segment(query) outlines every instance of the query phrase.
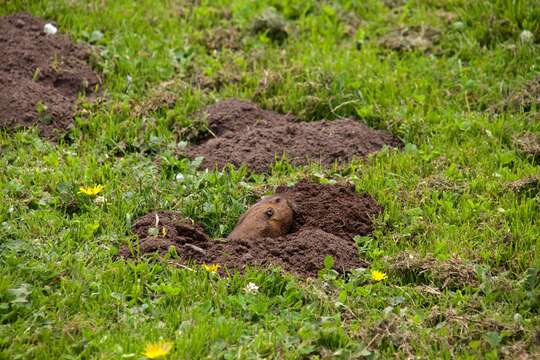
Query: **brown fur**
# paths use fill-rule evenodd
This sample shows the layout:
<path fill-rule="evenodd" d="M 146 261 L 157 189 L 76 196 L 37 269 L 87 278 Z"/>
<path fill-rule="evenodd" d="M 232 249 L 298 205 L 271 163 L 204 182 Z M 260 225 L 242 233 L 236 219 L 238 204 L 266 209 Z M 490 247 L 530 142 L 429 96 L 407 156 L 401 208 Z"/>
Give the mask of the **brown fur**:
<path fill-rule="evenodd" d="M 293 209 L 291 204 L 285 196 L 281 195 L 275 195 L 273 196 L 265 197 L 251 207 L 244 213 L 231 233 L 228 237 L 230 239 L 251 239 L 269 237 L 273 238 L 285 235 L 290 231 L 293 221 Z"/>

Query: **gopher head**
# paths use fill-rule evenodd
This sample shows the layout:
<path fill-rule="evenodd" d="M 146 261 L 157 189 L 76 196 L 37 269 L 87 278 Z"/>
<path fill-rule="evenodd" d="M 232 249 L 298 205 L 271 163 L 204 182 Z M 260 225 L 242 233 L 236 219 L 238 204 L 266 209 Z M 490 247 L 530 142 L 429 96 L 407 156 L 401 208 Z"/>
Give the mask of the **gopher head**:
<path fill-rule="evenodd" d="M 258 202 L 252 206 L 242 215 L 234 229 L 228 237 L 230 239 L 251 239 L 269 237 L 278 237 L 286 234 L 290 231 L 293 221 L 293 209 L 289 200 L 285 197 L 281 195 L 270 196 L 264 197 Z"/>

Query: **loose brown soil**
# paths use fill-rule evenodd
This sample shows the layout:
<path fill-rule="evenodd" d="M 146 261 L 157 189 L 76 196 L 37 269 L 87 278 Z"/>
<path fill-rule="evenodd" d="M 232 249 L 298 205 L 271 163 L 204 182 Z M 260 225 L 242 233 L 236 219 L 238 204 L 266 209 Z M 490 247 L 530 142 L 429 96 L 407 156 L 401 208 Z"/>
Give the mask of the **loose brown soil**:
<path fill-rule="evenodd" d="M 353 185 L 341 185 L 340 186 L 315 184 L 303 181 L 292 187 L 281 186 L 277 188 L 276 193 L 287 195 L 293 205 L 295 214 L 292 228 L 293 232 L 306 227 L 320 228 L 326 232 L 350 240 L 357 235 L 365 235 L 371 233 L 373 229 L 370 217 L 383 211 L 382 207 L 376 203 L 368 193 L 356 193 Z"/>
<path fill-rule="evenodd" d="M 174 247 L 179 257 L 179 262 L 184 264 L 190 261 L 201 263 L 216 263 L 230 271 L 241 270 L 248 266 L 278 266 L 295 274 L 314 277 L 323 266 L 325 256 L 332 256 L 334 260 L 334 268 L 341 272 L 368 265 L 358 255 L 356 246 L 352 238 L 356 235 L 367 235 L 373 231 L 372 217 L 383 211 L 370 195 L 356 193 L 351 185 L 321 185 L 303 181 L 292 187 L 279 187 L 276 193 L 288 198 L 294 209 L 294 222 L 290 234 L 273 238 L 212 240 L 208 237 L 201 226 L 190 222 L 177 213 L 171 212 L 153 212 L 140 218 L 133 227 L 133 232 L 139 237 L 138 250 L 124 245 L 120 250 L 121 258 L 158 252 L 162 254 Z"/>
<path fill-rule="evenodd" d="M 48 35 L 43 32 L 45 21 L 27 14 L 16 14 L 10 16 L 0 17 L 0 52 L 2 56 L 0 63 L 0 127 L 12 130 L 37 126 L 42 137 L 54 139 L 66 132 L 72 123 L 73 109 L 78 93 L 85 91 L 90 94 L 100 81 L 87 63 L 90 52 L 84 47 L 73 43 L 68 36 L 59 34 Z"/>
<path fill-rule="evenodd" d="M 218 102 L 202 112 L 208 118 L 208 126 L 214 137 L 208 138 L 201 143 L 189 147 L 185 154 L 190 157 L 204 156 L 204 160 L 202 164 L 203 168 L 224 168 L 228 163 L 238 167 L 245 165 L 254 172 L 266 172 L 276 159 L 283 156 L 295 166 L 306 165 L 310 162 L 318 162 L 326 166 L 345 163 L 356 157 L 365 158 L 368 154 L 378 151 L 386 145 L 394 147 L 402 147 L 402 142 L 389 133 L 372 129 L 353 119 L 345 119 L 329 121 L 324 120 L 315 122 L 297 122 L 292 115 L 278 113 L 262 109 L 255 104 L 235 99 Z"/>

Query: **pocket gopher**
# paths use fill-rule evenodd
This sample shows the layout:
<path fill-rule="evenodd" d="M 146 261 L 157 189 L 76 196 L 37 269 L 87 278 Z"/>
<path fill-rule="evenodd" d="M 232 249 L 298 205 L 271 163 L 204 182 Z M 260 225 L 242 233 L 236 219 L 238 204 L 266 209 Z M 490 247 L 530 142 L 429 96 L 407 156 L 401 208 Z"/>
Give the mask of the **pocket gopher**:
<path fill-rule="evenodd" d="M 249 208 L 240 218 L 234 229 L 228 237 L 228 239 L 252 239 L 268 237 L 278 237 L 289 233 L 293 222 L 293 208 L 289 200 L 282 195 L 269 196 L 264 197 L 258 202 Z"/>

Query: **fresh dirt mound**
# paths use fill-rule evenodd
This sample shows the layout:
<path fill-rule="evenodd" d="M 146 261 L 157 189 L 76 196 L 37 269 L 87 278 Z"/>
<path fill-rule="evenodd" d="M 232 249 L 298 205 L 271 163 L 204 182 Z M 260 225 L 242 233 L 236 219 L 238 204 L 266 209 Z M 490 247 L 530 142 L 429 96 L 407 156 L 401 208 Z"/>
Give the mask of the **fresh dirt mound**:
<path fill-rule="evenodd" d="M 237 133 L 254 128 L 266 128 L 270 129 L 276 126 L 286 125 L 294 119 L 291 115 L 284 115 L 262 109 L 258 106 L 252 103 L 236 99 L 229 99 L 212 105 L 203 110 L 202 115 L 207 117 L 208 127 L 212 134 L 216 137 L 220 137 L 227 133 Z"/>
<path fill-rule="evenodd" d="M 337 186 L 316 184 L 303 181 L 292 187 L 281 186 L 277 188 L 276 193 L 286 194 L 294 205 L 295 216 L 293 226 L 293 231 L 297 231 L 302 228 L 307 227 L 319 228 L 324 231 L 350 240 L 357 235 L 363 235 L 371 233 L 373 229 L 370 217 L 381 212 L 382 208 L 369 194 L 365 193 L 360 194 L 355 192 L 354 185 L 341 185 Z"/>
<path fill-rule="evenodd" d="M 88 50 L 82 46 L 73 44 L 68 36 L 59 34 L 48 35 L 43 32 L 45 21 L 27 14 L 16 14 L 10 16 L 0 17 L 0 52 L 2 56 L 0 63 L 0 127 L 12 130 L 19 128 L 38 127 L 42 136 L 53 140 L 67 131 L 72 121 L 73 109 L 78 93 L 84 90 L 91 92 L 100 81 L 86 62 L 90 54 Z"/>
<path fill-rule="evenodd" d="M 214 136 L 199 144 L 189 147 L 185 154 L 190 157 L 204 156 L 204 160 L 202 164 L 203 168 L 222 168 L 231 163 L 237 167 L 245 165 L 255 172 L 266 172 L 275 159 L 284 156 L 294 165 L 305 165 L 312 161 L 328 166 L 337 162 L 341 164 L 349 161 L 354 157 L 364 157 L 371 153 L 378 151 L 385 145 L 399 147 L 403 144 L 390 133 L 372 129 L 352 119 L 310 122 L 295 122 L 294 117 L 264 110 L 251 103 L 234 99 L 220 102 L 207 108 L 203 113 L 208 117 L 208 128 Z"/>
<path fill-rule="evenodd" d="M 209 250 L 207 261 L 217 263 L 229 269 L 241 269 L 245 266 L 279 266 L 288 271 L 305 276 L 316 276 L 317 272 L 324 267 L 323 263 L 326 256 L 332 256 L 334 260 L 334 269 L 342 273 L 348 270 L 368 265 L 358 257 L 357 249 L 354 243 L 319 229 L 309 228 L 304 228 L 299 231 L 282 237 L 274 238 L 265 238 L 253 240 L 234 239 L 224 243 L 218 243 Z"/>
<path fill-rule="evenodd" d="M 178 213 L 170 212 L 154 212 L 140 218 L 133 227 L 133 231 L 139 238 L 138 251 L 124 245 L 120 250 L 120 257 L 128 257 L 133 254 L 164 253 L 174 246 L 182 264 L 193 260 L 199 263 L 217 263 L 230 270 L 241 270 L 246 266 L 279 266 L 286 270 L 299 275 L 314 276 L 323 266 L 325 256 L 333 256 L 335 270 L 342 272 L 367 265 L 358 255 L 356 245 L 352 239 L 353 235 L 368 235 L 373 229 L 371 218 L 383 210 L 369 195 L 355 193 L 351 186 L 343 185 L 332 186 L 301 182 L 293 187 L 280 187 L 277 192 L 288 197 L 293 204 L 295 213 L 295 222 L 291 234 L 274 238 L 215 240 L 210 240 L 200 225 L 192 224 Z"/>
<path fill-rule="evenodd" d="M 166 251 L 172 246 L 178 247 L 178 249 L 182 249 L 181 253 L 192 252 L 199 253 L 197 246 L 205 246 L 210 240 L 203 227 L 197 224 L 191 223 L 177 213 L 164 211 L 162 212 L 153 212 L 138 219 L 133 226 L 133 232 L 141 239 L 148 239 L 141 242 L 139 250 L 141 254 L 149 253 L 157 251 Z"/>

